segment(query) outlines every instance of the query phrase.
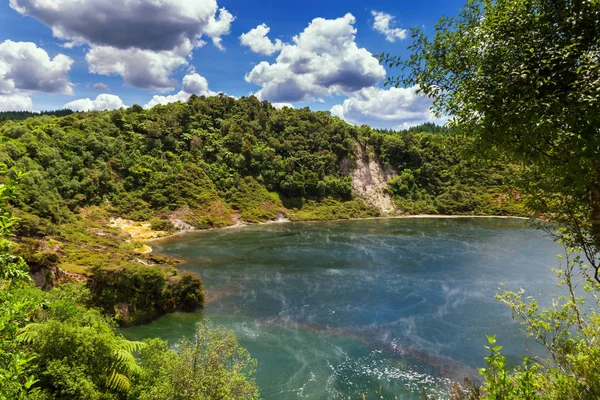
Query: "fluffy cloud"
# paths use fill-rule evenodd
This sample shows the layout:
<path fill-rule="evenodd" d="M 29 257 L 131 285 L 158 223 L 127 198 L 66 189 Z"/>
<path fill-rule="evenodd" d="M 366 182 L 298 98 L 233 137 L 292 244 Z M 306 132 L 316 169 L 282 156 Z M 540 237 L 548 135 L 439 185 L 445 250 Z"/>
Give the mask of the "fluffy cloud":
<path fill-rule="evenodd" d="M 253 52 L 266 55 L 270 55 L 283 48 L 283 43 L 278 38 L 273 43 L 267 36 L 271 29 L 264 23 L 259 25 L 248 32 L 243 34 L 239 37 L 241 44 L 250 48 Z"/>
<path fill-rule="evenodd" d="M 354 124 L 366 124 L 377 128 L 402 129 L 425 122 L 438 122 L 431 111 L 432 100 L 424 95 L 416 93 L 417 87 L 383 89 L 370 87 L 361 90 L 345 100 L 342 104 L 333 106 L 330 113 Z"/>
<path fill-rule="evenodd" d="M 119 96 L 108 94 L 101 94 L 96 97 L 95 101 L 88 98 L 76 100 L 65 104 L 63 107 L 77 111 L 95 111 L 112 110 L 127 107 L 123 102 Z"/>
<path fill-rule="evenodd" d="M 216 14 L 212 15 L 207 26 L 205 27 L 204 32 L 206 34 L 212 39 L 214 45 L 221 50 L 224 50 L 221 37 L 229 33 L 231 24 L 236 18 L 224 8 L 220 8 L 219 11 L 219 16 L 217 19 Z"/>
<path fill-rule="evenodd" d="M 356 19 L 351 14 L 332 20 L 315 18 L 304 31 L 292 39 L 293 43 L 283 45 L 280 53 L 273 64 L 264 61 L 255 66 L 245 77 L 246 81 L 262 86 L 257 94 L 259 98 L 277 102 L 311 101 L 315 98 L 341 93 L 349 94 L 373 85 L 385 77 L 385 70 L 366 49 L 358 47 L 355 41 L 356 30 L 353 25 Z"/>
<path fill-rule="evenodd" d="M 86 56 L 90 72 L 106 75 L 114 74 L 122 76 L 126 85 L 150 90 L 168 91 L 173 89 L 177 84 L 176 80 L 169 78 L 175 69 L 187 63 L 186 55 L 192 50 L 189 45 L 172 51 L 161 51 L 157 52 L 148 50 L 134 49 L 125 50 L 106 46 L 92 47 Z"/>
<path fill-rule="evenodd" d="M 51 59 L 47 52 L 30 42 L 14 42 L 9 39 L 0 44 L 0 93 L 11 93 L 17 90 L 32 90 L 53 93 L 73 94 L 72 85 L 67 77 L 74 60 L 64 55 L 60 54 Z"/>
<path fill-rule="evenodd" d="M 109 88 L 106 84 L 102 83 L 97 83 L 93 85 L 93 89 L 99 91 L 108 91 L 109 89 Z"/>
<path fill-rule="evenodd" d="M 271 103 L 273 107 L 278 108 L 276 109 L 281 109 L 285 107 L 294 108 L 293 104 L 289 103 Z"/>
<path fill-rule="evenodd" d="M 394 42 L 398 39 L 402 40 L 407 37 L 408 31 L 404 29 L 396 28 L 393 27 L 395 18 L 391 15 L 383 12 L 371 11 L 374 18 L 373 28 L 377 31 L 385 35 L 386 40 L 390 42 Z"/>
<path fill-rule="evenodd" d="M 185 76 L 182 83 L 182 90 L 175 94 L 166 96 L 155 95 L 144 107 L 144 108 L 148 109 L 160 104 L 163 105 L 174 102 L 186 101 L 192 94 L 208 96 L 213 96 L 218 93 L 209 90 L 208 85 L 208 81 L 202 76 L 196 73 L 192 73 Z"/>
<path fill-rule="evenodd" d="M 36 18 L 50 27 L 55 37 L 69 42 L 73 45 L 87 43 L 124 49 L 135 48 L 157 51 L 171 50 L 187 42 L 194 42 L 204 34 L 214 39 L 229 32 L 229 26 L 234 18 L 224 9 L 218 10 L 216 0 L 63 0 L 56 1 L 44 0 L 10 0 L 10 6 L 19 13 Z"/>
<path fill-rule="evenodd" d="M 58 1 L 42 0 L 10 0 L 10 6 L 19 13 L 36 18 L 50 27 L 56 38 L 67 41 L 67 46 L 89 44 L 90 50 L 86 56 L 90 72 L 107 75 L 114 74 L 121 75 L 127 85 L 149 90 L 170 90 L 176 85 L 169 77 L 175 69 L 186 64 L 194 49 L 205 44 L 203 37 L 209 37 L 218 48 L 222 49 L 221 36 L 229 33 L 231 24 L 235 18 L 224 8 L 219 9 L 216 0 L 62 0 Z"/>
<path fill-rule="evenodd" d="M 32 111 L 32 101 L 30 97 L 26 95 L 17 93 L 18 94 L 6 95 L 0 95 L 0 111 Z"/>

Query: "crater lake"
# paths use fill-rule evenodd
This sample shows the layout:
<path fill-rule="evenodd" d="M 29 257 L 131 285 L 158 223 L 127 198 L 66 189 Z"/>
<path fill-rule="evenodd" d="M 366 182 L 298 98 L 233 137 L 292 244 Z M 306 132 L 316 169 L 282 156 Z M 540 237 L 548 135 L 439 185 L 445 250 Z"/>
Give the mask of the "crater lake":
<path fill-rule="evenodd" d="M 129 339 L 160 337 L 174 344 L 183 337 L 192 337 L 197 322 L 206 319 L 234 330 L 240 342 L 259 363 L 255 376 L 264 399 L 360 399 L 363 393 L 370 399 L 376 399 L 381 385 L 385 398 L 420 399 L 422 386 L 437 399 L 446 399 L 451 382 L 478 377 L 477 369 L 484 366 L 486 335 L 496 334 L 509 363 L 518 364 L 530 346 L 511 317 L 511 311 L 494 298 L 502 281 L 506 290 L 523 290 L 546 302 L 559 291 L 551 268 L 559 266 L 556 256 L 563 250 L 544 233 L 529 226 L 527 221 L 516 219 L 477 218 L 403 218 L 311 223 L 277 223 L 209 231 L 192 232 L 150 243 L 156 252 L 182 259 L 181 270 L 195 272 L 203 277 L 207 293 L 205 308 L 194 313 L 175 313 L 146 324 L 121 330 Z"/>

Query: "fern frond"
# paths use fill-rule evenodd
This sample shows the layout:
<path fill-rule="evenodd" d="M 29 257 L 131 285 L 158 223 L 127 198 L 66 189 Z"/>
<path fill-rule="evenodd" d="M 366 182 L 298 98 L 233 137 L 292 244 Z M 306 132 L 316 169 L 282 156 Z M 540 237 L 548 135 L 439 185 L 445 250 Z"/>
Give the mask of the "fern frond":
<path fill-rule="evenodd" d="M 138 374 L 142 369 L 138 366 L 133 354 L 123 349 L 119 349 L 114 351 L 113 355 L 115 359 L 112 369 L 120 370 L 128 374 Z"/>
<path fill-rule="evenodd" d="M 125 350 L 131 353 L 138 351 L 144 347 L 145 347 L 145 343 L 138 341 L 132 341 L 124 339 L 123 339 L 121 340 L 120 340 L 118 345 L 120 349 Z"/>
<path fill-rule="evenodd" d="M 106 381 L 106 386 L 107 388 L 120 391 L 125 392 L 129 391 L 131 385 L 128 377 L 123 374 L 117 372 L 117 371 L 113 370 L 113 371 Z"/>
<path fill-rule="evenodd" d="M 40 331 L 42 328 L 42 324 L 36 323 L 31 323 L 20 329 L 17 335 L 17 340 L 23 343 L 31 344 L 35 343 L 40 336 Z"/>

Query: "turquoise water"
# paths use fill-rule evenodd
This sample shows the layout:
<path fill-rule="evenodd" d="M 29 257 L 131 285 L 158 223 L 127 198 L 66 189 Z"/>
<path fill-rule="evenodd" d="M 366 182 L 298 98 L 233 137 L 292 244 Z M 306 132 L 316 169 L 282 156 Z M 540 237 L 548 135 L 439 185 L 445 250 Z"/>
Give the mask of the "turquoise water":
<path fill-rule="evenodd" d="M 450 381 L 476 376 L 485 355 L 486 335 L 496 333 L 510 363 L 518 361 L 527 348 L 518 327 L 511 319 L 510 310 L 493 299 L 500 282 L 510 290 L 526 289 L 528 293 L 547 299 L 555 292 L 555 281 L 550 269 L 557 265 L 556 256 L 561 249 L 541 232 L 528 227 L 523 220 L 465 218 L 461 219 L 402 219 L 274 224 L 191 233 L 152 243 L 154 251 L 187 260 L 180 269 L 199 273 L 204 279 L 209 299 L 204 310 L 194 313 L 175 313 L 145 325 L 124 330 L 125 335 L 134 339 L 159 336 L 174 343 L 183 336 L 193 334 L 195 323 L 206 318 L 235 330 L 241 343 L 259 362 L 256 378 L 265 399 L 360 399 L 362 393 L 374 399 L 381 384 L 386 396 L 395 395 L 400 399 L 421 399 L 421 386 L 445 399 Z"/>

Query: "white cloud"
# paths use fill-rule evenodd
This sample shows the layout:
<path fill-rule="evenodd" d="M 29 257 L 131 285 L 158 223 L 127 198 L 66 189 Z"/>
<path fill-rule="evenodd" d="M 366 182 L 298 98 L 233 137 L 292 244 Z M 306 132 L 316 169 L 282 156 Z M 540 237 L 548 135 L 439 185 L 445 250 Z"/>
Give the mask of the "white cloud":
<path fill-rule="evenodd" d="M 24 94 L 16 93 L 18 94 L 6 95 L 0 95 L 0 111 L 32 111 L 32 101 L 30 97 Z"/>
<path fill-rule="evenodd" d="M 51 59 L 47 52 L 30 42 L 14 42 L 9 39 L 0 44 L 0 93 L 10 93 L 20 90 L 32 90 L 44 92 L 69 94 L 73 94 L 72 85 L 67 77 L 73 63 L 72 59 L 64 55 L 60 54 Z"/>
<path fill-rule="evenodd" d="M 156 51 L 171 50 L 187 42 L 194 42 L 204 34 L 214 39 L 228 33 L 233 17 L 224 7 L 219 10 L 216 0 L 58 0 L 10 0 L 10 7 L 23 15 L 34 17 L 50 27 L 56 38 L 70 42 L 74 45 L 86 43 L 90 44 L 114 47 L 122 49 L 135 48 Z"/>
<path fill-rule="evenodd" d="M 243 34 L 239 37 L 241 44 L 250 48 L 253 52 L 266 55 L 270 55 L 282 49 L 283 48 L 283 44 L 281 40 L 277 39 L 273 43 L 267 36 L 271 29 L 264 23 L 259 25 L 248 32 Z"/>
<path fill-rule="evenodd" d="M 324 97 L 339 93 L 349 94 L 373 85 L 385 77 L 385 70 L 366 49 L 358 47 L 355 41 L 356 30 L 353 25 L 356 19 L 349 13 L 343 17 L 331 20 L 316 17 L 303 32 L 293 38 L 293 43 L 283 45 L 280 53 L 273 64 L 264 61 L 255 66 L 245 77 L 246 81 L 263 87 L 257 93 L 257 97 L 275 102 L 287 102 L 310 101 L 318 97 Z"/>
<path fill-rule="evenodd" d="M 19 13 L 36 18 L 51 28 L 54 37 L 67 41 L 66 46 L 89 45 L 90 49 L 86 56 L 90 72 L 106 75 L 116 74 L 122 76 L 126 84 L 148 90 L 170 90 L 177 84 L 169 78 L 176 68 L 187 64 L 187 59 L 191 58 L 193 49 L 204 46 L 204 37 L 211 38 L 215 46 L 222 50 L 221 37 L 229 33 L 231 24 L 235 18 L 224 8 L 219 9 L 216 0 L 56 0 L 10 0 L 10 6 Z"/>
<path fill-rule="evenodd" d="M 341 104 L 333 106 L 330 111 L 334 115 L 350 123 L 359 125 L 366 124 L 376 128 L 401 129 L 427 122 L 442 122 L 442 120 L 437 120 L 431 110 L 432 100 L 424 95 L 416 93 L 417 87 L 383 89 L 372 87 L 364 88 L 347 99 Z"/>
<path fill-rule="evenodd" d="M 404 29 L 396 28 L 393 27 L 395 17 L 391 15 L 386 13 L 372 10 L 374 11 L 371 12 L 374 18 L 373 28 L 377 31 L 385 35 L 386 40 L 390 42 L 394 42 L 398 39 L 402 40 L 407 37 L 408 31 Z"/>
<path fill-rule="evenodd" d="M 214 45 L 218 48 L 223 51 L 222 40 L 221 36 L 223 36 L 229 33 L 231 24 L 236 18 L 224 8 L 220 8 L 219 11 L 219 16 L 217 19 L 216 14 L 211 17 L 208 24 L 204 30 L 204 33 L 208 35 L 212 40 Z"/>
<path fill-rule="evenodd" d="M 169 91 L 173 89 L 177 84 L 176 80 L 169 78 L 174 70 L 187 63 L 186 57 L 191 50 L 192 45 L 188 42 L 188 46 L 171 51 L 153 51 L 137 49 L 130 49 L 126 50 L 105 46 L 93 46 L 86 56 L 90 72 L 105 75 L 113 74 L 122 76 L 126 85 L 149 90 Z"/>
<path fill-rule="evenodd" d="M 200 95 L 204 95 L 208 96 L 216 94 L 216 93 L 209 90 L 208 86 L 208 82 L 206 78 L 196 73 L 186 75 L 183 79 L 182 84 L 182 90 L 187 93 Z"/>
<path fill-rule="evenodd" d="M 271 103 L 273 107 L 278 108 L 276 109 L 281 109 L 285 107 L 294 108 L 293 104 L 289 103 Z"/>
<path fill-rule="evenodd" d="M 120 97 L 110 94 L 101 94 L 96 97 L 95 101 L 88 98 L 80 99 L 64 104 L 63 107 L 77 111 L 96 111 L 111 110 L 128 107 L 123 103 Z"/>
<path fill-rule="evenodd" d="M 192 73 L 185 76 L 182 83 L 182 90 L 175 94 L 166 96 L 156 95 L 143 107 L 148 109 L 160 104 L 163 105 L 174 102 L 185 102 L 193 94 L 201 96 L 213 96 L 218 94 L 208 89 L 208 81 L 202 76 L 196 73 Z"/>

